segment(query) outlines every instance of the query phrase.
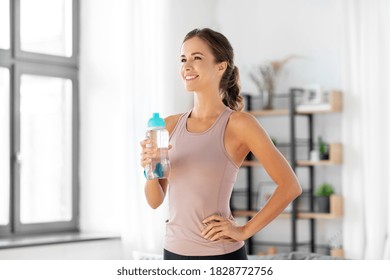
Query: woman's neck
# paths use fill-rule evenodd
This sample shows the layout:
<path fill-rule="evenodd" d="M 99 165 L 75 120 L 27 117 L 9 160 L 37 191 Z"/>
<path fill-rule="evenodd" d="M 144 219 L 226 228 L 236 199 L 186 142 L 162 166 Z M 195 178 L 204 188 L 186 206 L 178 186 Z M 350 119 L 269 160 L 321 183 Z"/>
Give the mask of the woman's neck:
<path fill-rule="evenodd" d="M 201 93 L 195 92 L 194 95 L 194 106 L 191 115 L 191 117 L 202 119 L 213 118 L 219 115 L 226 107 L 222 101 L 219 94 L 214 92 L 214 93 L 208 92 L 210 93 Z"/>

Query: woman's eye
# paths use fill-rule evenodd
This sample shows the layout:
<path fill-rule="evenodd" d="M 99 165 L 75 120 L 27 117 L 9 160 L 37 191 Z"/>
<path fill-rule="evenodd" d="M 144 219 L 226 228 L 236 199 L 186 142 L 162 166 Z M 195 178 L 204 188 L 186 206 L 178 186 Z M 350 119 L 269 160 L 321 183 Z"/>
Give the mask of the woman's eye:
<path fill-rule="evenodd" d="M 182 58 L 181 59 L 181 63 L 187 62 L 186 61 L 186 59 Z"/>
<path fill-rule="evenodd" d="M 194 60 L 201 60 L 201 57 L 194 57 Z"/>

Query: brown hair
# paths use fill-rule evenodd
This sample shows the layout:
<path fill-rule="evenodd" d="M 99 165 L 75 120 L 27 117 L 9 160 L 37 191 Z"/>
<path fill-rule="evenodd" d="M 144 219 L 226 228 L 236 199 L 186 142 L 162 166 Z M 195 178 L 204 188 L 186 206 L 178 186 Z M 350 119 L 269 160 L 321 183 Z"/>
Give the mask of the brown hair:
<path fill-rule="evenodd" d="M 183 41 L 184 42 L 194 37 L 198 37 L 208 44 L 214 56 L 217 64 L 224 61 L 227 62 L 227 67 L 221 79 L 219 89 L 220 87 L 222 101 L 225 105 L 234 110 L 239 111 L 243 109 L 243 103 L 242 96 L 240 95 L 239 72 L 238 68 L 234 64 L 234 54 L 233 49 L 230 43 L 226 37 L 222 34 L 211 29 L 207 28 L 201 29 L 195 29 L 189 32 L 185 37 Z"/>

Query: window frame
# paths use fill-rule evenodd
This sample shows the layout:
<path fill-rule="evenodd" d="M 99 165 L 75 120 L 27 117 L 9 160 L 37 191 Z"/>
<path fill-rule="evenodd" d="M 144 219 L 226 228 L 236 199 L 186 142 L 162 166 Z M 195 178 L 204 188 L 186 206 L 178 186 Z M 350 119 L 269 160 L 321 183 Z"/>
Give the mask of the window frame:
<path fill-rule="evenodd" d="M 11 44 L 9 50 L 0 49 L 0 66 L 8 68 L 10 75 L 10 141 L 11 145 L 10 160 L 10 198 L 9 221 L 9 225 L 0 225 L 0 237 L 34 234 L 40 234 L 64 232 L 79 232 L 79 121 L 79 84 L 78 80 L 79 66 L 79 34 L 80 26 L 79 15 L 80 5 L 79 0 L 72 0 L 72 49 L 72 57 L 65 57 L 29 52 L 20 50 L 20 0 L 10 0 L 10 39 Z M 24 224 L 20 222 L 20 172 L 17 157 L 20 150 L 20 116 L 19 112 L 20 92 L 20 77 L 24 74 L 39 75 L 44 76 L 71 79 L 72 83 L 72 199 L 72 218 L 70 221 Z"/>

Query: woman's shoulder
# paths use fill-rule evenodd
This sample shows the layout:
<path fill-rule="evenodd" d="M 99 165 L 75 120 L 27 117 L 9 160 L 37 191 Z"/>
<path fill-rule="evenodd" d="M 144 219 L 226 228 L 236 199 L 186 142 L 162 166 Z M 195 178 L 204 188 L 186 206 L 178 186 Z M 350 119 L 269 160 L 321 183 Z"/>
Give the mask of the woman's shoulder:
<path fill-rule="evenodd" d="M 184 113 L 178 113 L 180 114 L 171 115 L 165 118 L 164 118 L 166 125 L 167 130 L 171 133 L 174 129 L 177 123 L 180 118 Z"/>
<path fill-rule="evenodd" d="M 231 114 L 228 124 L 228 126 L 231 132 L 238 137 L 243 139 L 249 137 L 256 135 L 256 138 L 266 134 L 265 131 L 256 117 L 249 113 L 240 111 L 236 111 Z"/>
<path fill-rule="evenodd" d="M 246 112 L 240 111 L 233 111 L 230 117 L 229 123 L 231 123 L 234 127 L 239 128 L 247 127 L 249 125 L 258 125 L 258 122 L 256 118 L 251 114 Z"/>

